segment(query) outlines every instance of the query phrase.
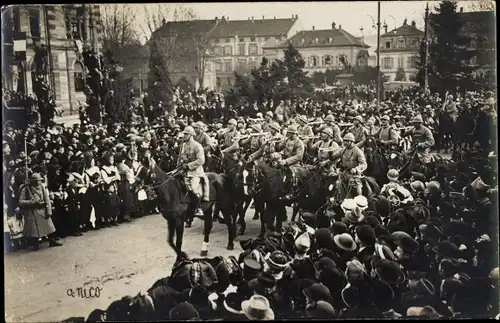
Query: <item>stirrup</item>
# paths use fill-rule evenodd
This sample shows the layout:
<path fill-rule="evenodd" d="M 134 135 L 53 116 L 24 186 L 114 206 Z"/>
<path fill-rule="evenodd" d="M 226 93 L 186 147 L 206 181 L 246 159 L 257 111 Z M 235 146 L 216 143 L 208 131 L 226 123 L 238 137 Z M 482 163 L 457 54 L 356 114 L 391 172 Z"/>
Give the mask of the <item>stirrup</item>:
<path fill-rule="evenodd" d="M 201 217 L 205 216 L 204 215 L 203 210 L 201 208 L 197 208 L 195 211 L 194 216 Z"/>

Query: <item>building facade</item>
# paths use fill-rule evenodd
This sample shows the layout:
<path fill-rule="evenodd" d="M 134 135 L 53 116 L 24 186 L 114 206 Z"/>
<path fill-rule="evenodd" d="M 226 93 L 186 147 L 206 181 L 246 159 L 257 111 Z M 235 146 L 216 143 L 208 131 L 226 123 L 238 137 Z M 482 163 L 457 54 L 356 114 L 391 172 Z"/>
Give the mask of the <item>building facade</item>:
<path fill-rule="evenodd" d="M 337 28 L 335 23 L 332 23 L 332 28 L 324 30 L 314 30 L 301 31 L 289 38 L 279 43 L 267 43 L 264 47 L 264 56 L 269 59 L 282 59 L 284 56 L 284 50 L 290 43 L 299 50 L 306 63 L 304 70 L 311 74 L 315 72 L 324 72 L 328 69 L 332 70 L 344 68 L 341 57 L 344 57 L 346 64 L 353 66 L 367 66 L 369 57 L 368 50 L 369 46 L 363 42 L 361 38 L 355 37 L 343 29 L 340 24 Z"/>
<path fill-rule="evenodd" d="M 260 63 L 264 54 L 263 45 L 270 40 L 283 41 L 298 31 L 300 27 L 297 14 L 292 17 L 283 19 L 269 18 L 256 19 L 252 17 L 245 20 L 239 20 L 231 21 L 228 17 L 216 18 L 212 20 L 201 20 L 168 22 L 153 33 L 152 39 L 161 39 L 161 48 L 170 53 L 167 58 L 171 67 L 170 76 L 174 84 L 178 83 L 183 78 L 196 88 L 200 86 L 214 90 L 223 91 L 228 90 L 233 84 L 235 72 L 245 73 Z"/>
<path fill-rule="evenodd" d="M 388 76 L 390 81 L 395 81 L 398 69 L 403 69 L 405 75 L 406 81 L 410 81 L 414 79 L 418 71 L 417 66 L 421 41 L 424 36 L 424 32 L 418 29 L 414 21 L 411 22 L 411 24 L 407 24 L 407 20 L 405 19 L 402 26 L 391 31 L 386 30 L 384 34 L 381 35 L 380 48 L 380 68 L 384 75 Z"/>
<path fill-rule="evenodd" d="M 2 48 L 2 69 L 7 73 L 2 73 L 3 87 L 14 91 L 19 88 L 27 94 L 33 94 L 33 76 L 35 51 L 43 45 L 47 49 L 48 71 L 46 77 L 57 107 L 62 108 L 64 115 L 78 114 L 78 101 L 85 102 L 86 98 L 84 92 L 86 70 L 80 53 L 85 43 L 92 45 L 100 50 L 102 27 L 100 5 L 71 4 L 67 5 L 27 5 L 10 6 L 2 12 L 3 27 Z M 22 58 L 16 54 L 18 49 L 14 48 L 14 40 L 21 40 L 25 40 Z M 23 82 L 23 86 L 18 87 L 19 82 Z"/>

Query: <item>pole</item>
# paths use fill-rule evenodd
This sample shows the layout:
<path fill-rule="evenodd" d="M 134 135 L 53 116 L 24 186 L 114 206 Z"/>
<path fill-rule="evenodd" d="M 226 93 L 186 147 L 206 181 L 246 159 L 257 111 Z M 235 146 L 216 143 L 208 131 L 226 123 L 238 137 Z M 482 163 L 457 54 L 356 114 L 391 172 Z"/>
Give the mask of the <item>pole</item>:
<path fill-rule="evenodd" d="M 428 14 L 429 10 L 428 3 L 427 4 L 425 12 L 424 24 L 425 22 L 424 29 L 424 35 L 425 33 L 424 40 L 425 52 L 423 61 L 424 65 L 424 90 L 428 90 L 428 52 L 429 48 L 428 31 Z"/>
<path fill-rule="evenodd" d="M 26 130 L 24 134 L 24 140 L 25 158 L 25 169 L 26 185 L 29 181 L 28 168 L 28 156 L 27 141 L 28 131 Z"/>
<path fill-rule="evenodd" d="M 50 92 L 54 99 L 56 98 L 55 87 L 55 79 L 54 72 L 53 59 L 51 51 L 51 40 L 49 28 L 48 10 L 46 5 L 42 5 L 45 24 L 45 33 L 47 45 L 48 58 L 49 64 L 48 78 L 50 86 Z"/>
<path fill-rule="evenodd" d="M 377 7 L 378 7 L 377 14 L 377 66 L 377 77 L 376 92 L 377 100 L 376 104 L 377 108 L 377 111 L 379 111 L 380 105 L 380 53 L 380 25 L 381 27 L 380 19 L 380 15 L 381 5 L 379 0 Z"/>

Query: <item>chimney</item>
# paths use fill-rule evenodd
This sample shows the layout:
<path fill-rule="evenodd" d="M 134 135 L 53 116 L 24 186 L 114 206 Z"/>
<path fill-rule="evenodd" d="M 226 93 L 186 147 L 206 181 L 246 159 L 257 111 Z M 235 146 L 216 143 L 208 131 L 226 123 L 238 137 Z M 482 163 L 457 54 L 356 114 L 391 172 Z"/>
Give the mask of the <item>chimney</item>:
<path fill-rule="evenodd" d="M 338 28 L 340 31 L 342 29 L 340 24 Z"/>
<path fill-rule="evenodd" d="M 219 20 L 218 17 L 215 17 L 215 21 L 217 24 Z"/>
<path fill-rule="evenodd" d="M 407 18 L 405 18 L 403 24 L 403 26 L 406 26 L 407 24 Z"/>
<path fill-rule="evenodd" d="M 460 7 L 460 13 L 463 13 L 463 7 Z"/>
<path fill-rule="evenodd" d="M 312 28 L 313 32 L 315 30 L 315 26 L 313 24 Z"/>
<path fill-rule="evenodd" d="M 252 24 L 254 21 L 254 16 L 252 16 L 251 18 Z"/>
<path fill-rule="evenodd" d="M 166 24 L 166 20 L 164 17 L 162 20 L 162 25 L 165 25 Z"/>
<path fill-rule="evenodd" d="M 265 16 L 263 14 L 262 19 L 263 20 L 265 20 Z"/>
<path fill-rule="evenodd" d="M 276 19 L 276 16 L 274 16 L 274 19 Z"/>
<path fill-rule="evenodd" d="M 334 28 L 335 30 L 336 25 L 334 21 L 331 25 L 333 30 Z"/>
<path fill-rule="evenodd" d="M 386 23 L 384 26 L 385 33 L 389 32 L 388 31 L 388 27 Z"/>
<path fill-rule="evenodd" d="M 414 29 L 416 26 L 416 25 L 415 21 L 413 21 L 412 20 L 411 25 Z"/>

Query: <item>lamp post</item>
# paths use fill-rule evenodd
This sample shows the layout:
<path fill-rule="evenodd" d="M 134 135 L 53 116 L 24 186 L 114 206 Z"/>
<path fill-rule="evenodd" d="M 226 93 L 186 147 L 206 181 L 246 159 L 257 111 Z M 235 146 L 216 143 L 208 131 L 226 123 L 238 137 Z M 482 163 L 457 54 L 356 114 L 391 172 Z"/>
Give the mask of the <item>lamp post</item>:
<path fill-rule="evenodd" d="M 377 5 L 378 10 L 377 11 L 377 78 L 376 91 L 377 103 L 376 101 L 377 111 L 378 111 L 380 107 L 380 80 L 381 82 L 380 75 L 380 24 L 381 26 L 380 19 L 380 5 L 381 7 L 380 0 Z"/>
<path fill-rule="evenodd" d="M 425 13 L 424 22 L 424 42 L 425 50 L 423 62 L 424 64 L 424 90 L 428 90 L 428 51 L 429 47 L 428 34 L 428 17 L 429 7 L 427 2 Z"/>

